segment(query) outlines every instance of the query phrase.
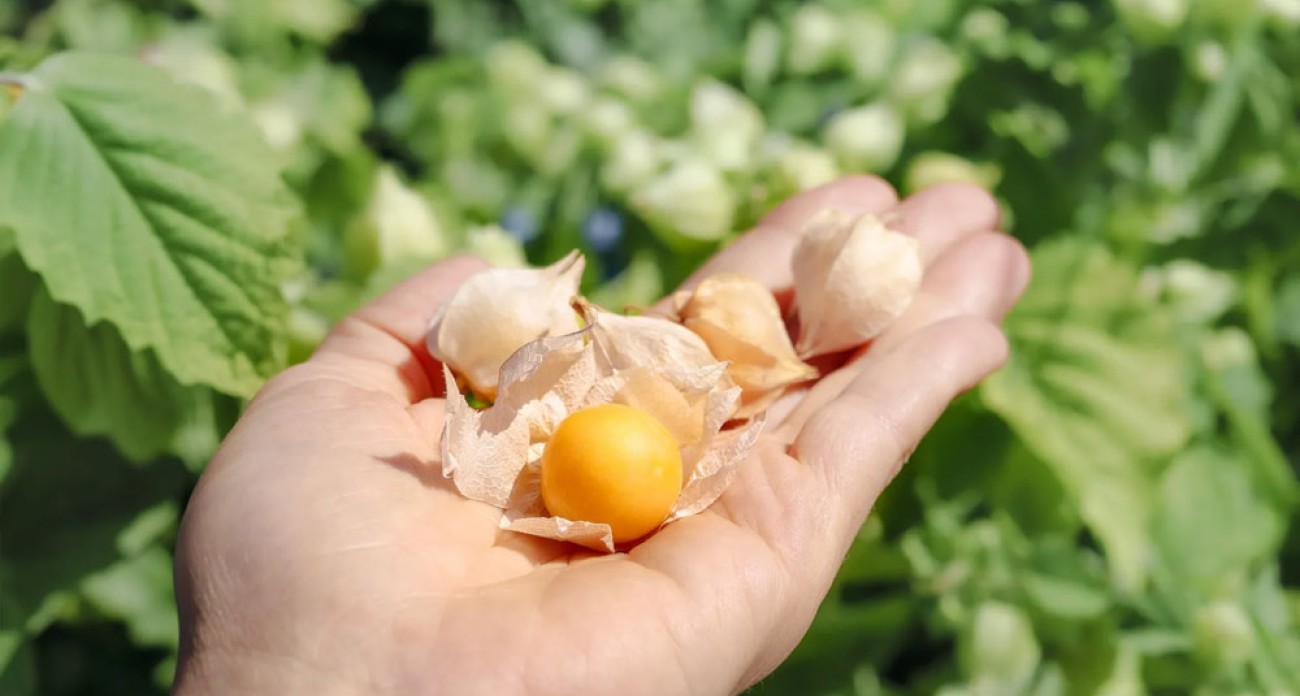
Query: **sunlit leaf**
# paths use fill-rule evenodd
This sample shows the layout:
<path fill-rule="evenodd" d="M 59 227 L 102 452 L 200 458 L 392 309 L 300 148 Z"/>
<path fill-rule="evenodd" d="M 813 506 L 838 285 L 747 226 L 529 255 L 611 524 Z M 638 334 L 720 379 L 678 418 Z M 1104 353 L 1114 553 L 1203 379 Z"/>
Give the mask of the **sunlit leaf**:
<path fill-rule="evenodd" d="M 152 353 L 131 351 L 113 326 L 104 322 L 88 328 L 77 310 L 54 302 L 43 290 L 36 295 L 27 326 L 31 365 L 45 396 L 71 429 L 81 435 L 107 435 L 128 458 L 142 462 L 173 450 L 172 442 L 197 402 L 207 397 L 205 389 L 181 386 L 162 367 Z"/>
<path fill-rule="evenodd" d="M 172 82 L 164 73 L 130 59 L 82 53 L 56 55 L 25 78 L 23 96 L 0 130 L 0 226 L 12 227 L 23 262 L 41 277 L 54 300 L 78 308 L 88 324 L 110 321 L 133 350 L 153 350 L 162 366 L 184 384 L 206 384 L 227 393 L 248 396 L 283 363 L 286 304 L 278 284 L 295 265 L 295 246 L 287 225 L 292 207 L 260 135 L 246 122 L 221 110 L 206 91 Z"/>
<path fill-rule="evenodd" d="M 1132 591 L 1141 587 L 1150 548 L 1147 523 L 1159 460 L 1177 450 L 1191 433 L 1184 407 L 1186 360 L 1169 332 L 1170 322 L 1165 312 L 1132 302 L 1138 291 L 1136 271 L 1095 244 L 1066 238 L 1040 247 L 1034 254 L 1035 281 L 1006 325 L 1013 349 L 1007 366 L 986 383 L 982 394 L 989 407 L 1006 419 L 1031 451 L 1053 469 L 1075 501 L 1081 516 L 1105 545 L 1116 583 Z"/>

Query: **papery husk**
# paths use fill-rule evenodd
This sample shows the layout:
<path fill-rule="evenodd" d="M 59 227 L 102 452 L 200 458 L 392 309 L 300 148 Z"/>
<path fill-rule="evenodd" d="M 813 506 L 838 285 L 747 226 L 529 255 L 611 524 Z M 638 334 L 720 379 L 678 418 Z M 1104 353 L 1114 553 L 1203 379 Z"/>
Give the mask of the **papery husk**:
<path fill-rule="evenodd" d="M 441 447 L 444 476 L 451 478 L 463 496 L 502 508 L 506 507 L 521 471 L 534 456 L 531 445 L 545 440 L 569 413 L 580 408 L 597 377 L 593 350 L 586 339 L 591 330 L 587 327 L 576 332 L 531 342 L 512 355 L 501 370 L 504 387 L 497 402 L 484 411 L 474 410 L 459 392 L 453 372 L 444 364 L 444 377 L 447 391 L 445 419 Z"/>
<path fill-rule="evenodd" d="M 684 377 L 690 369 L 717 364 L 719 360 L 713 354 L 700 336 L 670 320 L 654 316 L 626 316 L 612 313 L 585 303 L 583 309 L 593 327 L 593 340 L 599 347 L 598 356 L 609 369 L 616 370 L 652 364 L 670 371 L 673 367 L 687 368 L 679 374 Z"/>
<path fill-rule="evenodd" d="M 574 251 L 553 265 L 538 269 L 494 269 L 472 276 L 440 307 L 433 320 L 428 340 L 429 353 L 461 376 L 475 393 L 487 399 L 496 398 L 500 370 L 509 357 L 527 343 L 542 338 L 570 333 L 579 328 L 578 319 L 570 304 L 576 295 L 585 263 L 581 253 Z"/>
<path fill-rule="evenodd" d="M 923 269 L 916 238 L 886 227 L 876 216 L 870 214 L 852 215 L 838 209 L 829 209 L 815 217 L 805 228 L 792 257 L 795 294 L 794 304 L 800 323 L 800 336 L 795 346 L 797 354 L 804 359 L 855 348 L 879 334 L 908 307 L 919 288 Z"/>
<path fill-rule="evenodd" d="M 589 326 L 574 333 L 540 339 L 524 346 L 503 365 L 501 372 L 502 382 L 498 400 L 485 414 L 484 422 L 487 427 L 504 428 L 521 413 L 529 423 L 530 444 L 545 442 L 559 425 L 570 413 L 583 407 L 589 398 L 588 394 L 601 377 L 595 351 L 590 344 L 591 327 Z"/>
<path fill-rule="evenodd" d="M 674 301 L 679 321 L 702 339 L 716 359 L 729 362 L 728 375 L 742 390 L 741 405 L 735 416 L 743 419 L 761 412 L 788 387 L 816 377 L 817 370 L 799 359 L 790 340 L 776 300 L 768 289 L 752 277 L 738 273 L 726 273 L 707 277 L 693 290 L 675 294 Z"/>
<path fill-rule="evenodd" d="M 617 372 L 594 385 L 586 400 L 587 405 L 617 403 L 631 406 L 649 414 L 664 425 L 680 446 L 696 444 L 705 437 L 706 409 L 713 384 L 717 383 L 726 367 L 720 364 L 716 369 L 701 368 L 699 388 L 683 391 L 675 380 L 647 366 L 639 366 Z"/>
<path fill-rule="evenodd" d="M 702 512 L 715 502 L 724 492 L 734 478 L 739 465 L 749 454 L 762 432 L 765 424 L 765 415 L 760 415 L 739 428 L 718 433 L 708 447 L 702 450 L 694 465 L 691 478 L 685 485 L 667 521 L 669 522 Z"/>
<path fill-rule="evenodd" d="M 573 543 L 600 552 L 612 553 L 615 549 L 611 527 L 607 524 L 568 520 L 561 517 L 531 516 L 513 520 L 502 526 L 507 530 L 534 536 Z"/>
<path fill-rule="evenodd" d="M 600 552 L 612 552 L 615 548 L 612 529 L 609 524 L 570 520 L 557 516 L 549 516 L 540 494 L 541 476 L 540 453 L 520 471 L 514 488 L 499 523 L 501 528 L 519 533 L 572 543 Z"/>
<path fill-rule="evenodd" d="M 483 419 L 484 413 L 475 410 L 458 391 L 456 380 L 450 369 L 444 365 L 444 376 L 447 392 L 445 419 L 441 442 L 443 475 L 452 479 L 460 493 L 467 498 L 487 503 L 502 508 L 506 506 L 519 473 L 527 463 L 527 455 L 530 439 L 528 418 L 511 418 L 503 428 L 491 429 L 484 426 Z"/>
<path fill-rule="evenodd" d="M 548 516 L 540 497 L 540 459 L 544 444 L 560 422 L 574 411 L 603 403 L 622 403 L 638 407 L 663 422 L 681 445 L 685 485 L 669 520 L 703 510 L 719 496 L 753 442 L 738 433 L 759 432 L 762 420 L 754 421 L 740 431 L 718 432 L 734 414 L 741 392 L 726 376 L 726 364 L 715 360 L 697 335 L 666 319 L 619 316 L 584 305 L 587 327 L 577 332 L 531 342 L 512 355 L 502 367 L 498 399 L 487 411 L 475 412 L 458 392 L 451 370 L 444 370 L 448 386 L 447 415 L 443 437 L 443 469 L 464 496 L 503 508 L 501 527 L 513 531 L 575 543 L 599 551 L 613 552 L 612 530 L 606 525 Z"/>

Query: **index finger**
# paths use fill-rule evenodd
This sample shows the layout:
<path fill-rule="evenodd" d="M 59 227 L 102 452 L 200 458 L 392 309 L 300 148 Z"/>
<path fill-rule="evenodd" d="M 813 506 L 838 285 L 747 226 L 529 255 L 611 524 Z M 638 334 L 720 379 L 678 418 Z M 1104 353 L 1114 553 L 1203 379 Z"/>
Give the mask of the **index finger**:
<path fill-rule="evenodd" d="M 775 292 L 793 284 L 790 259 L 804 224 L 817 213 L 827 208 L 838 208 L 850 213 L 881 213 L 893 207 L 898 201 L 897 194 L 887 182 L 879 177 L 861 175 L 843 178 L 797 194 L 775 208 L 752 229 L 704 264 L 685 281 L 679 289 L 690 289 L 709 276 L 730 272 L 741 272 L 753 277 Z"/>

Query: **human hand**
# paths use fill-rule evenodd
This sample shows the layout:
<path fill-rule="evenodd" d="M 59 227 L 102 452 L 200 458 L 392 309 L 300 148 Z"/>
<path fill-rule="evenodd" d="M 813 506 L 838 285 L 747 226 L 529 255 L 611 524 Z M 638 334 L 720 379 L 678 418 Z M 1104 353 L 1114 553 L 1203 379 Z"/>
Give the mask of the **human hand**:
<path fill-rule="evenodd" d="M 1028 282 L 1028 263 L 1020 244 L 996 231 L 999 210 L 990 195 L 965 185 L 940 185 L 901 202 L 882 180 L 857 176 L 791 198 L 692 277 L 727 271 L 745 272 L 777 290 L 790 285 L 789 259 L 801 222 L 826 206 L 887 214 L 891 226 L 919 237 L 927 271 L 912 306 L 881 337 L 814 385 L 785 397 L 770 410 L 768 428 L 726 492 L 708 511 L 670 524 L 624 554 L 595 554 L 570 545 L 500 530 L 496 508 L 462 498 L 440 473 L 439 446 L 443 414 L 441 369 L 423 347 L 429 320 L 440 302 L 485 264 L 472 258 L 452 259 L 419 274 L 339 324 L 310 360 L 272 379 L 251 404 L 208 467 L 187 508 L 178 549 L 176 576 L 183 637 L 175 693 L 306 694 L 723 694 L 739 692 L 775 668 L 801 639 L 871 505 L 951 399 L 983 378 L 1005 359 L 1006 343 L 996 326 Z"/>

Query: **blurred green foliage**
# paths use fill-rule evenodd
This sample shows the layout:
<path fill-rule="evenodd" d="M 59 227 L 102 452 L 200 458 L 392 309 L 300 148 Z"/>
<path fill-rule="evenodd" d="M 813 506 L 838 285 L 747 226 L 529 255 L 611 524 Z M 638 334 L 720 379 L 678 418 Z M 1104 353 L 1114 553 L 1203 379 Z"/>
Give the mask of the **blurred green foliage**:
<path fill-rule="evenodd" d="M 1036 279 L 1006 327 L 1014 349 L 1007 368 L 953 406 L 876 507 L 802 646 L 755 694 L 1279 695 L 1300 693 L 1300 537 L 1294 520 L 1300 446 L 1300 188 L 1300 6 L 1292 0 L 935 1 L 471 0 L 9 0 L 0 4 L 0 686 L 2 694 L 164 693 L 178 647 L 169 557 L 185 495 L 255 385 L 284 364 L 305 357 L 333 321 L 427 262 L 466 249 L 504 264 L 550 262 L 576 246 L 591 258 L 585 288 L 610 307 L 650 302 L 783 197 L 848 172 L 879 172 L 906 193 L 943 180 L 971 181 L 992 188 L 1004 205 L 1006 227 L 1033 249 Z M 131 285 L 146 265 L 171 283 L 152 296 Z"/>

